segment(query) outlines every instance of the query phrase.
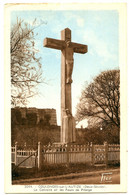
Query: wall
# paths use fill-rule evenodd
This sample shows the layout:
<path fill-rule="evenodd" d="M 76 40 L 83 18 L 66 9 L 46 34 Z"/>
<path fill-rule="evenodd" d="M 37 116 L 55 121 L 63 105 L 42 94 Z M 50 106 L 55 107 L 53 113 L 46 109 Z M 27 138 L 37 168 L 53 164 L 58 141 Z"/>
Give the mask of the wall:
<path fill-rule="evenodd" d="M 15 118 L 17 118 L 17 116 L 16 116 L 18 113 L 19 111 L 19 118 L 21 114 L 21 118 L 26 119 L 27 119 L 27 115 L 30 114 L 35 114 L 36 118 L 35 116 L 36 120 L 36 124 L 38 124 L 41 120 L 45 120 L 46 115 L 49 115 L 50 116 L 50 120 L 49 121 L 50 125 L 57 125 L 57 123 L 56 110 L 54 109 L 43 109 L 33 108 L 19 107 L 15 107 L 17 108 L 12 108 L 11 111 L 12 116 Z"/>

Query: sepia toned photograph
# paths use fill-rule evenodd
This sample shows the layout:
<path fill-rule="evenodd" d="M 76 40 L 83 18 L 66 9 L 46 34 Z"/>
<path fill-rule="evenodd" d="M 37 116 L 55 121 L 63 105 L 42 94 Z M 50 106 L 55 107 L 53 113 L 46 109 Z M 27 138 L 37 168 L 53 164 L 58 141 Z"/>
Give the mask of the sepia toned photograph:
<path fill-rule="evenodd" d="M 6 98 L 7 102 L 6 107 L 6 143 L 5 153 L 9 149 L 6 158 L 6 162 L 9 169 L 5 170 L 6 192 L 35 193 L 76 193 L 99 192 L 126 192 L 126 180 L 127 158 L 126 153 L 127 149 L 126 142 L 127 132 L 126 93 L 126 40 L 121 39 L 121 34 L 126 37 L 126 4 L 123 3 L 119 4 L 74 4 L 5 4 L 5 21 L 10 26 L 4 30 L 8 38 L 5 40 L 6 56 Z"/>

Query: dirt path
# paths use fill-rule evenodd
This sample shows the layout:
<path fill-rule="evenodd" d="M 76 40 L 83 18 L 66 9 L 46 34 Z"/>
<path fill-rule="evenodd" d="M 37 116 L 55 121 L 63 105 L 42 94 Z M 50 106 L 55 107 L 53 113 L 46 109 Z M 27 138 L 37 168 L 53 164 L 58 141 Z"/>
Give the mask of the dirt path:
<path fill-rule="evenodd" d="M 25 185 L 34 185 L 51 184 L 55 185 L 58 184 L 63 184 L 61 185 L 68 184 L 120 184 L 120 173 L 118 172 L 108 172 L 107 170 L 107 173 L 104 173 L 102 172 L 98 175 L 85 176 L 72 178 L 73 177 L 67 178 L 59 178 L 61 179 L 56 178 L 56 177 L 52 179 L 36 181 L 37 182 L 33 181 L 26 181 L 24 184 L 23 182 L 20 184 Z M 18 186 L 18 183 L 17 184 Z"/>

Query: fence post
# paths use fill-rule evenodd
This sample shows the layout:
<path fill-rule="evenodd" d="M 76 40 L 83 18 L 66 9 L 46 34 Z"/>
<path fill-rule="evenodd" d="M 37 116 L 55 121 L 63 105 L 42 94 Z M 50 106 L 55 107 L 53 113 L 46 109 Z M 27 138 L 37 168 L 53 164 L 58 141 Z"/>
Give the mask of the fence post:
<path fill-rule="evenodd" d="M 92 142 L 90 144 L 91 150 L 92 160 L 91 163 L 93 167 L 94 164 L 94 146 Z"/>
<path fill-rule="evenodd" d="M 15 142 L 15 165 L 17 165 L 17 142 Z"/>
<path fill-rule="evenodd" d="M 68 142 L 67 147 L 67 166 L 69 166 L 69 151 L 70 147 L 69 149 L 70 146 Z"/>
<path fill-rule="evenodd" d="M 41 144 L 42 143 L 38 142 L 38 169 L 40 170 L 42 166 L 42 153 Z"/>
<path fill-rule="evenodd" d="M 104 142 L 105 150 L 105 161 L 107 167 L 108 164 L 108 143 L 106 142 Z"/>

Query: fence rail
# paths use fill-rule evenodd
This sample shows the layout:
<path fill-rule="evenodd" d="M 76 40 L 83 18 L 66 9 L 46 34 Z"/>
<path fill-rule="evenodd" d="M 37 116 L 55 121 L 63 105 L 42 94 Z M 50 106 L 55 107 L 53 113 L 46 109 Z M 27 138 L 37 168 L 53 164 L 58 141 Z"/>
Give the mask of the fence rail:
<path fill-rule="evenodd" d="M 16 165 L 17 167 L 20 163 L 20 166 L 25 167 L 33 167 L 38 166 L 38 168 L 41 168 L 42 164 L 59 164 L 80 163 L 89 163 L 93 165 L 100 164 L 104 164 L 106 165 L 112 163 L 121 161 L 120 160 L 120 145 L 116 145 L 110 144 L 105 143 L 104 145 L 91 145 L 93 144 L 87 145 L 75 145 L 77 144 L 62 145 L 54 146 L 56 145 L 48 146 L 43 146 L 42 147 L 40 143 L 38 143 L 37 150 L 31 149 L 33 150 L 27 149 L 18 149 L 17 143 L 15 146 L 11 147 L 12 163 Z M 27 157 L 31 156 L 30 157 L 30 158 Z"/>

